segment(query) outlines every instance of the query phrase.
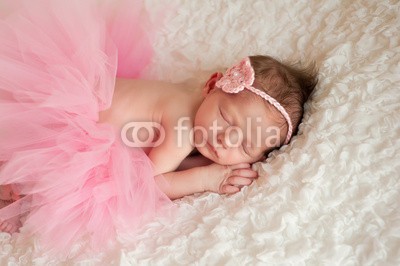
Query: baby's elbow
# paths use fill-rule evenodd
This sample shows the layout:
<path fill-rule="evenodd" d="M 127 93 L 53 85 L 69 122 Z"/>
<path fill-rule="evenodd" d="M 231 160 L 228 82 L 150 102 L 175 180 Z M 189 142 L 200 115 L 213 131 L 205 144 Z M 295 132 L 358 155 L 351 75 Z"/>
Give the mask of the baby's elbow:
<path fill-rule="evenodd" d="M 149 154 L 148 156 L 151 161 L 153 165 L 153 168 L 154 176 L 174 171 L 178 168 L 179 164 L 173 162 L 169 156 L 163 156 L 162 153 L 158 152 L 157 150 L 153 149 Z"/>

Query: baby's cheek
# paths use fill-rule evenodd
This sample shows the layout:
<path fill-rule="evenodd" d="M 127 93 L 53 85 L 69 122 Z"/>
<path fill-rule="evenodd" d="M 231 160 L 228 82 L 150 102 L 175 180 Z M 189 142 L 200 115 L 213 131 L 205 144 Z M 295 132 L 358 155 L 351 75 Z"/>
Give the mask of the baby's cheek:
<path fill-rule="evenodd" d="M 229 165 L 231 165 L 241 163 L 249 162 L 248 159 L 243 156 L 236 150 L 232 150 L 227 149 L 229 150 L 224 150 L 224 151 L 220 153 L 220 164 Z"/>

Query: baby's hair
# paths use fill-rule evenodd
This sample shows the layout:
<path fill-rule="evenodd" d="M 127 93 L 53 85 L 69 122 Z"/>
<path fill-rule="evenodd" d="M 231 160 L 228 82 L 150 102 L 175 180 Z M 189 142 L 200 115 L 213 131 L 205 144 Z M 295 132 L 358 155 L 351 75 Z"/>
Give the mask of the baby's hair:
<path fill-rule="evenodd" d="M 296 134 L 304 112 L 304 105 L 318 82 L 317 71 L 314 63 L 311 64 L 303 68 L 298 66 L 298 64 L 285 64 L 269 56 L 258 55 L 256 56 L 250 56 L 250 61 L 255 73 L 255 80 L 253 86 L 265 92 L 279 102 L 288 113 L 293 125 L 293 135 Z M 287 129 L 287 125 L 286 121 L 282 116 L 281 128 Z"/>

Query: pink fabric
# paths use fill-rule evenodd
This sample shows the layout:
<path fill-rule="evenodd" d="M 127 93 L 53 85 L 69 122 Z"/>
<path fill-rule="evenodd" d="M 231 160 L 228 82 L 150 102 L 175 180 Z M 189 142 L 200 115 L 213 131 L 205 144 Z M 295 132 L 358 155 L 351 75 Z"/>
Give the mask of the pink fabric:
<path fill-rule="evenodd" d="M 129 148 L 121 143 L 119 135 L 110 125 L 97 123 L 99 111 L 108 108 L 111 104 L 116 76 L 125 77 L 138 77 L 152 58 L 151 35 L 154 30 L 140 26 L 146 24 L 146 18 L 141 15 L 141 1 L 127 0 L 116 1 L 68 0 L 15 1 L 6 13 L 0 15 L 0 185 L 11 184 L 25 197 L 0 210 L 0 219 L 6 219 L 27 212 L 23 230 L 28 236 L 35 235 L 43 249 L 52 254 L 68 256 L 72 244 L 82 240 L 89 240 L 95 250 L 101 250 L 118 237 L 117 233 L 130 233 L 155 215 L 169 215 L 173 209 L 173 203 L 155 186 L 152 163 L 140 148 Z"/>
<path fill-rule="evenodd" d="M 250 91 L 258 95 L 267 101 L 275 107 L 282 115 L 285 119 L 288 125 L 288 132 L 284 144 L 287 144 L 290 140 L 293 131 L 292 126 L 291 120 L 288 114 L 284 108 L 272 97 L 263 91 L 257 89 L 252 86 L 254 82 L 255 78 L 255 74 L 248 56 L 242 60 L 237 65 L 233 66 L 227 70 L 225 74 L 216 82 L 216 86 L 220 88 L 225 92 L 230 93 L 238 93 L 246 88 Z"/>

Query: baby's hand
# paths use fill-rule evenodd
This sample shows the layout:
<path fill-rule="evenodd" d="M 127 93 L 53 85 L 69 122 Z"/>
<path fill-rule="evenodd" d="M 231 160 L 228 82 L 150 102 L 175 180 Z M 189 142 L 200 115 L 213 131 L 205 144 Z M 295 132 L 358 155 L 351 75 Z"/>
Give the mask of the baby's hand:
<path fill-rule="evenodd" d="M 234 165 L 230 165 L 226 166 L 213 163 L 213 164 L 206 166 L 206 173 L 203 186 L 206 191 L 210 191 L 215 192 L 221 194 L 232 194 L 238 192 L 244 186 L 248 186 L 258 177 L 258 173 L 251 169 L 251 165 L 247 163 L 243 163 Z"/>

